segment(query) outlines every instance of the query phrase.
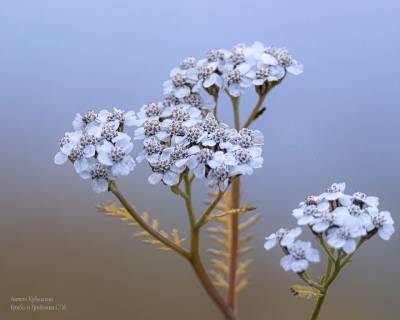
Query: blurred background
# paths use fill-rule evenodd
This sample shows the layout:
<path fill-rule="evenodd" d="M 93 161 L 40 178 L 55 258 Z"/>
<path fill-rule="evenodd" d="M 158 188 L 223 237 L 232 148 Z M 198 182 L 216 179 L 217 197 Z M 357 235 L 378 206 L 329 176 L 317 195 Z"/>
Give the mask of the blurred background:
<path fill-rule="evenodd" d="M 250 285 L 240 296 L 241 320 L 308 319 L 312 303 L 290 296 L 289 285 L 299 282 L 294 275 L 283 272 L 279 265 L 280 251 L 266 252 L 263 248 L 264 237 L 283 225 L 295 225 L 290 211 L 307 195 L 321 192 L 333 182 L 347 181 L 349 193 L 360 191 L 381 197 L 381 209 L 391 210 L 395 220 L 399 222 L 400 138 L 399 54 L 400 4 L 397 0 L 371 1 L 367 0 L 337 1 L 184 1 L 21 1 L 3 0 L 0 9 L 0 97 L 1 119 L 0 194 L 1 212 L 0 235 L 0 318 L 8 320 L 65 319 L 221 319 L 220 315 L 203 291 L 189 266 L 179 256 L 159 251 L 130 237 L 132 230 L 119 221 L 96 212 L 95 205 L 113 199 L 111 194 L 95 195 L 88 184 L 77 176 L 68 165 L 60 167 L 53 164 L 59 138 L 69 129 L 75 113 L 91 108 L 120 107 L 126 109 L 138 109 L 142 104 L 162 99 L 162 82 L 168 78 L 169 70 L 187 56 L 201 57 L 212 47 L 230 47 L 239 42 L 251 43 L 256 40 L 272 45 L 288 47 L 294 56 L 305 65 L 305 73 L 298 77 L 290 76 L 267 97 L 268 112 L 254 124 L 266 135 L 264 168 L 244 180 L 243 201 L 251 201 L 262 215 L 262 220 L 253 230 L 255 236 Z M 399 319 L 399 231 L 389 243 L 375 238 L 363 248 L 331 288 L 320 319 Z M 184 233 L 187 226 L 183 205 L 162 186 L 151 186 L 145 181 L 150 171 L 142 164 L 127 178 L 119 180 L 121 189 L 138 208 L 150 211 L 168 231 L 177 226 Z M 68 307 L 65 312 L 10 312 L 11 297 L 29 296 L 51 297 Z M 248 94 L 242 107 L 243 114 L 250 111 L 252 94 Z M 226 120 L 230 117 L 230 105 L 220 106 Z M 197 194 L 196 207 L 200 208 L 206 195 Z"/>

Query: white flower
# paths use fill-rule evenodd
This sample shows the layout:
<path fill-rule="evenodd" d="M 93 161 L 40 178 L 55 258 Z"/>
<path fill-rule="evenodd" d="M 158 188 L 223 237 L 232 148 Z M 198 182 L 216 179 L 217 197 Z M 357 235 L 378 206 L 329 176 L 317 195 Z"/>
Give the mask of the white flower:
<path fill-rule="evenodd" d="M 343 181 L 342 183 L 334 183 L 328 188 L 326 192 L 321 194 L 319 197 L 325 199 L 329 201 L 333 201 L 338 200 L 342 198 L 344 198 L 344 192 L 346 185 Z"/>
<path fill-rule="evenodd" d="M 285 271 L 292 271 L 296 273 L 300 273 L 305 271 L 308 267 L 310 262 L 314 262 L 316 263 L 320 261 L 319 252 L 311 246 L 311 242 L 307 242 L 299 240 L 297 240 L 288 247 L 288 254 L 282 258 L 280 263 L 282 267 Z"/>
<path fill-rule="evenodd" d="M 98 153 L 97 159 L 103 164 L 111 167 L 111 171 L 114 176 L 125 176 L 129 174 L 135 167 L 135 163 L 131 156 L 128 155 L 131 151 L 134 145 L 130 142 L 131 138 L 124 133 L 119 133 L 114 139 L 113 137 L 112 143 L 108 141 L 104 141 L 97 149 Z"/>
<path fill-rule="evenodd" d="M 213 151 L 207 148 L 203 148 L 198 152 L 191 155 L 188 160 L 187 163 L 188 168 L 189 168 L 197 178 L 204 178 L 206 173 L 206 166 L 209 161 L 213 158 Z"/>
<path fill-rule="evenodd" d="M 266 47 L 261 42 L 255 41 L 252 46 L 245 49 L 245 55 L 249 57 L 250 56 L 252 56 L 258 63 L 262 63 L 264 65 L 269 65 L 274 66 L 278 65 L 278 61 L 277 60 L 273 55 L 269 53 Z"/>
<path fill-rule="evenodd" d="M 394 226 L 394 222 L 389 211 L 379 211 L 376 207 L 372 207 L 367 209 L 371 217 L 371 223 L 366 227 L 369 232 L 377 228 L 379 236 L 384 240 L 389 240 L 394 232 L 395 231 Z"/>
<path fill-rule="evenodd" d="M 357 219 L 349 215 L 344 217 L 341 219 L 337 219 L 336 226 L 328 230 L 327 238 L 327 242 L 330 247 L 337 249 L 343 249 L 344 253 L 350 254 L 354 252 L 356 248 L 356 240 L 361 236 L 365 235 L 366 231 L 362 226 Z"/>
<path fill-rule="evenodd" d="M 226 65 L 225 68 L 224 78 L 225 76 L 226 87 L 230 95 L 234 97 L 238 97 L 244 93 L 244 90 L 252 85 L 252 80 L 250 70 L 251 72 L 251 65 L 244 63 L 240 63 L 237 67 L 233 67 L 233 65 Z"/>
<path fill-rule="evenodd" d="M 226 189 L 228 185 L 228 183 L 230 176 L 230 166 L 226 165 L 225 163 L 222 163 L 213 167 L 212 167 L 208 173 L 207 178 L 209 188 L 213 188 L 217 187 L 222 191 Z"/>
<path fill-rule="evenodd" d="M 217 61 L 213 62 L 209 62 L 205 60 L 201 60 L 198 64 L 197 77 L 198 75 L 199 83 L 205 88 L 211 88 L 209 87 L 215 86 L 219 88 L 223 86 L 223 80 L 221 76 L 217 73 L 219 64 Z"/>
<path fill-rule="evenodd" d="M 156 136 L 157 138 L 161 140 L 165 140 L 166 136 L 167 136 L 165 132 L 161 130 L 161 125 L 159 120 L 155 119 L 151 119 L 149 120 L 145 120 L 142 127 L 137 128 L 134 133 L 134 139 L 137 140 L 142 140 L 148 137 Z"/>
<path fill-rule="evenodd" d="M 179 182 L 179 178 L 185 167 L 178 167 L 168 158 L 162 157 L 160 156 L 157 161 L 152 162 L 151 165 L 153 172 L 149 177 L 148 180 L 150 184 L 157 184 L 162 181 L 164 183 L 169 186 L 175 185 Z"/>
<path fill-rule="evenodd" d="M 202 110 L 209 110 L 213 108 L 214 107 L 214 103 L 212 103 L 208 100 L 203 98 L 202 94 L 200 94 L 201 90 L 197 91 L 199 92 L 193 92 L 189 95 L 185 97 L 184 96 L 183 103 L 184 103 L 190 106 L 195 107 Z"/>
<path fill-rule="evenodd" d="M 137 114 L 137 119 L 134 123 L 138 126 L 142 126 L 145 121 L 148 120 L 159 120 L 161 116 L 165 116 L 163 117 L 169 116 L 171 112 L 170 107 L 165 107 L 164 103 L 148 103 L 150 104 L 143 105 L 140 109 L 140 110 Z"/>
<path fill-rule="evenodd" d="M 190 69 L 188 70 L 182 70 L 176 68 L 171 71 L 171 79 L 164 82 L 163 86 L 164 90 L 164 94 L 169 95 L 173 95 L 177 98 L 180 99 L 190 95 L 192 87 L 194 86 L 197 80 L 197 75 L 195 71 Z"/>
<path fill-rule="evenodd" d="M 64 164 L 68 159 L 73 163 L 75 168 L 78 173 L 88 168 L 88 158 L 92 158 L 95 154 L 95 148 L 94 144 L 88 143 L 87 144 L 87 140 L 84 144 L 81 141 L 82 137 L 86 137 L 82 135 L 82 131 L 75 132 L 66 133 L 61 142 L 60 151 L 55 155 L 54 162 L 59 165 Z"/>
<path fill-rule="evenodd" d="M 264 144 L 264 137 L 260 130 L 254 130 L 246 128 L 243 128 L 237 133 L 231 135 L 231 142 L 233 145 L 237 145 L 243 148 L 250 148 L 254 147 L 261 146 Z"/>
<path fill-rule="evenodd" d="M 75 118 L 72 123 L 73 125 L 74 130 L 81 130 L 85 128 L 87 126 L 92 124 L 97 120 L 97 116 L 98 116 L 96 112 L 92 110 L 89 110 L 82 115 L 79 113 L 76 114 Z"/>
<path fill-rule="evenodd" d="M 186 130 L 185 129 L 185 134 L 181 142 L 182 143 L 200 144 L 207 136 L 203 129 L 200 125 L 195 125 L 193 126 L 192 126 Z"/>
<path fill-rule="evenodd" d="M 279 65 L 266 65 L 262 63 L 258 63 L 255 70 L 250 72 L 249 75 L 252 79 L 252 83 L 257 86 L 260 86 L 267 82 L 271 82 L 280 80 L 281 79 L 285 76 L 285 72 L 284 68 Z"/>
<path fill-rule="evenodd" d="M 283 247 L 287 247 L 293 244 L 297 237 L 302 233 L 302 229 L 298 227 L 291 229 L 280 228 L 274 233 L 265 238 L 267 240 L 264 245 L 265 250 L 269 250 L 276 246 L 278 243 Z"/>
<path fill-rule="evenodd" d="M 358 220 L 358 221 L 362 226 L 363 228 L 367 228 L 371 223 L 371 217 L 369 213 L 365 209 L 361 209 L 359 205 L 355 204 L 350 204 L 352 205 L 348 206 L 349 214 L 353 217 Z"/>
<path fill-rule="evenodd" d="M 138 162 L 142 162 L 145 159 L 150 162 L 153 162 L 157 161 L 159 155 L 163 150 L 166 147 L 154 136 L 144 139 L 143 144 L 143 151 L 138 155 L 136 159 Z"/>
<path fill-rule="evenodd" d="M 361 207 L 361 209 L 365 205 L 372 207 L 378 207 L 379 205 L 379 198 L 374 196 L 368 196 L 364 193 L 360 192 L 355 192 L 351 198 L 353 203 Z"/>
<path fill-rule="evenodd" d="M 130 111 L 126 112 L 120 109 L 114 108 L 111 112 L 107 110 L 101 110 L 98 114 L 97 120 L 101 123 L 105 123 L 117 121 L 118 123 L 119 124 L 127 126 L 132 126 L 136 124 L 136 118 L 135 113 L 134 111 Z"/>
<path fill-rule="evenodd" d="M 236 146 L 228 153 L 233 155 L 237 162 L 234 166 L 231 172 L 232 175 L 237 175 L 241 174 L 245 175 L 249 175 L 253 174 L 254 169 L 261 168 L 263 163 L 263 159 L 261 155 L 263 150 L 259 147 L 243 148 L 239 146 Z"/>
<path fill-rule="evenodd" d="M 183 70 L 188 70 L 194 68 L 195 68 L 196 64 L 196 58 L 194 57 L 188 57 L 184 59 L 183 59 L 181 63 L 180 64 L 180 69 Z"/>
<path fill-rule="evenodd" d="M 232 154 L 226 153 L 225 153 L 222 151 L 218 151 L 213 154 L 213 158 L 212 159 L 208 161 L 208 165 L 213 169 L 214 168 L 216 168 L 222 165 L 233 166 L 237 163 L 236 159 L 234 158 Z"/>
<path fill-rule="evenodd" d="M 286 71 L 294 75 L 298 75 L 302 73 L 304 68 L 302 64 L 298 63 L 289 53 L 287 49 L 281 48 L 276 51 L 276 57 L 281 65 L 285 67 Z"/>
<path fill-rule="evenodd" d="M 312 225 L 320 215 L 320 209 L 316 206 L 318 205 L 311 204 L 309 205 L 305 205 L 299 208 L 293 210 L 292 215 L 297 219 L 297 223 L 300 225 Z"/>
<path fill-rule="evenodd" d="M 223 70 L 223 66 L 225 65 L 226 61 L 231 54 L 232 53 L 227 50 L 223 49 L 210 49 L 207 54 L 207 58 L 203 60 L 205 60 L 211 63 L 212 62 L 216 62 L 218 71 L 222 72 Z M 199 60 L 199 65 L 205 63 L 201 60 Z"/>
<path fill-rule="evenodd" d="M 180 168 L 184 166 L 185 166 L 188 161 L 190 156 L 196 154 L 200 152 L 200 150 L 199 146 L 194 146 L 188 147 L 187 145 L 179 144 L 172 147 L 165 148 L 162 152 L 161 157 L 163 159 L 167 159 L 174 163 L 176 167 Z"/>
<path fill-rule="evenodd" d="M 97 193 L 106 192 L 108 189 L 109 178 L 111 177 L 110 168 L 94 159 L 90 159 L 88 167 L 78 174 L 84 179 L 91 179 L 91 183 L 93 190 Z"/>

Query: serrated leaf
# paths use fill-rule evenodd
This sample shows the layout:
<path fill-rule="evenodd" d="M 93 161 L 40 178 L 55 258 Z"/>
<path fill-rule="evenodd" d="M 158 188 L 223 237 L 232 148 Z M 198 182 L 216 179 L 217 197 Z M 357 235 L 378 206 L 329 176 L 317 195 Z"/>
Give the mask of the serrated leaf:
<path fill-rule="evenodd" d="M 210 248 L 211 249 L 207 249 L 207 251 L 208 253 L 218 257 L 221 257 L 227 259 L 229 258 L 229 254 L 227 252 L 220 250 L 218 250 Z"/>
<path fill-rule="evenodd" d="M 244 279 L 241 279 L 237 285 L 236 284 L 235 291 L 238 293 L 242 290 L 247 286 L 249 282 L 248 282 L 247 278 L 242 278 Z"/>
<path fill-rule="evenodd" d="M 214 241 L 221 245 L 225 248 L 229 248 L 229 243 L 226 239 L 218 237 L 219 236 L 212 235 L 208 237 L 210 238 L 209 239 Z"/>
<path fill-rule="evenodd" d="M 248 229 L 254 225 L 259 221 L 260 217 L 260 215 L 259 214 L 255 214 L 253 215 L 245 221 L 239 224 L 239 231 L 242 232 L 246 231 Z"/>
<path fill-rule="evenodd" d="M 223 276 L 223 275 L 218 272 L 212 271 L 210 271 L 210 273 L 212 280 L 214 284 L 215 285 L 222 288 L 227 289 L 229 288 L 228 282 L 227 282 Z"/>
<path fill-rule="evenodd" d="M 250 242 L 251 242 L 251 241 L 253 237 L 252 235 L 248 235 L 239 239 L 239 246 L 241 246 Z"/>
<path fill-rule="evenodd" d="M 131 227 L 140 227 L 139 225 L 132 217 L 124 208 L 119 208 L 112 202 L 110 202 L 105 205 L 96 205 L 97 210 L 109 216 L 118 217 L 122 221 L 127 222 L 127 225 Z M 185 239 L 180 238 L 179 233 L 177 229 L 173 229 L 170 235 L 166 232 L 160 229 L 159 221 L 156 219 L 151 219 L 148 212 L 144 212 L 141 216 L 143 220 L 148 226 L 150 228 L 157 232 L 165 238 L 171 238 L 174 243 L 181 246 L 184 240 Z M 153 245 L 164 251 L 173 251 L 162 243 L 158 240 L 153 238 L 148 232 L 144 230 L 139 231 L 135 232 L 131 235 L 136 238 L 141 238 L 142 242 Z"/>
<path fill-rule="evenodd" d="M 246 274 L 248 268 L 251 264 L 254 261 L 251 259 L 247 259 L 247 260 L 240 262 L 239 263 L 236 273 L 237 277 L 244 276 L 242 275 Z"/>
<path fill-rule="evenodd" d="M 316 299 L 320 297 L 322 295 L 320 291 L 316 288 L 304 285 L 299 284 L 295 284 L 290 287 L 290 289 L 293 295 L 300 298 L 305 299 Z"/>

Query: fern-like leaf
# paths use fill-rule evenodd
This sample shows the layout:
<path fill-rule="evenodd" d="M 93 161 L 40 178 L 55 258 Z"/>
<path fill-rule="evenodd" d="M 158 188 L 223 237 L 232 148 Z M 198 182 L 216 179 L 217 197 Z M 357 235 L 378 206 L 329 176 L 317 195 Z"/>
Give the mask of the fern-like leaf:
<path fill-rule="evenodd" d="M 109 202 L 104 205 L 97 205 L 96 207 L 98 211 L 110 216 L 119 218 L 121 221 L 126 222 L 128 226 L 133 227 L 140 228 L 139 224 L 137 223 L 127 211 L 126 209 L 117 207 L 114 202 Z M 146 224 L 152 229 L 173 242 L 180 247 L 184 241 L 184 238 L 181 237 L 177 229 L 173 229 L 171 233 L 169 234 L 163 230 L 160 229 L 159 220 L 151 218 L 148 212 L 143 212 L 141 217 Z M 146 230 L 140 229 L 142 230 L 137 231 L 132 234 L 132 237 L 140 239 L 143 243 L 149 244 L 155 246 L 159 249 L 165 251 L 171 251 L 171 249 L 167 247 L 162 243 L 158 240 L 153 238 Z"/>
<path fill-rule="evenodd" d="M 210 215 L 209 220 L 215 223 L 207 229 L 209 235 L 209 239 L 216 243 L 219 249 L 210 248 L 206 251 L 215 257 L 211 260 L 211 268 L 210 275 L 215 285 L 224 289 L 228 289 L 228 279 L 230 270 L 229 266 L 230 260 L 230 216 L 237 213 L 242 220 L 238 227 L 240 234 L 242 234 L 256 224 L 260 217 L 258 214 L 248 214 L 256 208 L 249 204 L 241 208 L 235 209 L 231 209 L 231 193 L 226 192 L 216 207 L 216 210 Z M 243 260 L 239 260 L 236 271 L 236 285 L 235 290 L 238 293 L 248 285 L 247 271 L 252 262 L 251 258 Z M 249 233 L 240 237 L 238 245 L 239 245 L 237 253 L 239 258 L 253 249 L 248 245 L 253 238 Z M 211 193 L 210 195 L 215 198 L 217 194 Z"/>

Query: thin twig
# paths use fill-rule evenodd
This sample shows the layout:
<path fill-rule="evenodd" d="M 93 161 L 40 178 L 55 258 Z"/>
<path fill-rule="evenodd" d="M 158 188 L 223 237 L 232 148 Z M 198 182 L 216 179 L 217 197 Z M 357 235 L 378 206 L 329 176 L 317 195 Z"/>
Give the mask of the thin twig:
<path fill-rule="evenodd" d="M 180 246 L 176 244 L 164 236 L 147 224 L 136 210 L 134 209 L 120 192 L 117 187 L 115 181 L 111 181 L 109 184 L 109 190 L 117 197 L 121 204 L 138 224 L 147 232 L 156 239 L 162 243 L 169 248 L 176 252 L 180 255 L 186 259 L 190 259 L 190 253 Z"/>

